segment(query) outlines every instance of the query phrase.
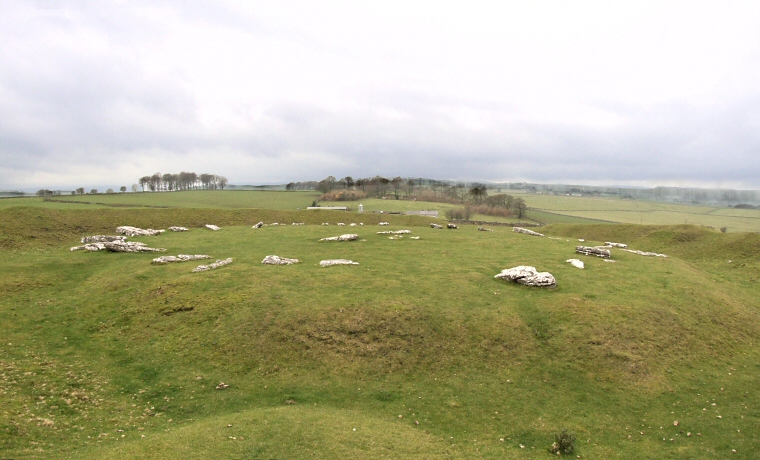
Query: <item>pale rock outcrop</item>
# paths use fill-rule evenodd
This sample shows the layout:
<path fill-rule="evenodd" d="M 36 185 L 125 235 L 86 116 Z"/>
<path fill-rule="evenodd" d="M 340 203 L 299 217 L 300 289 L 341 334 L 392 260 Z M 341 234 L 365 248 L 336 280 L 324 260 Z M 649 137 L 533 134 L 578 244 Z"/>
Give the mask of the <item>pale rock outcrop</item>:
<path fill-rule="evenodd" d="M 320 266 L 325 267 L 327 267 L 337 265 L 359 265 L 359 263 L 351 260 L 343 259 L 331 259 L 329 260 L 324 260 L 320 261 Z"/>
<path fill-rule="evenodd" d="M 609 246 L 609 247 L 626 248 L 629 246 L 627 244 L 611 242 L 605 242 L 605 245 Z"/>
<path fill-rule="evenodd" d="M 585 267 L 585 263 L 578 259 L 568 259 L 566 262 L 571 264 L 573 266 L 580 269 L 584 269 Z"/>
<path fill-rule="evenodd" d="M 390 234 L 401 235 L 405 234 L 409 234 L 413 233 L 409 230 L 398 230 L 396 231 L 387 231 L 377 232 L 377 234 L 381 235 Z"/>
<path fill-rule="evenodd" d="M 288 265 L 295 264 L 301 262 L 297 259 L 284 258 L 274 255 L 268 255 L 262 260 L 262 264 L 277 265 Z"/>
<path fill-rule="evenodd" d="M 168 228 L 170 229 L 168 230 L 175 232 L 187 232 L 189 228 L 177 226 L 173 226 Z"/>
<path fill-rule="evenodd" d="M 625 251 L 644 256 L 648 256 L 657 257 L 667 258 L 668 256 L 664 254 L 660 254 L 658 253 L 641 251 L 637 250 L 623 249 Z"/>
<path fill-rule="evenodd" d="M 382 226 L 386 226 L 391 225 L 387 222 L 381 222 L 378 225 Z"/>
<path fill-rule="evenodd" d="M 458 226 L 454 224 L 449 223 L 448 225 L 447 223 L 447 228 L 450 229 L 458 229 Z"/>
<path fill-rule="evenodd" d="M 164 264 L 196 260 L 209 259 L 211 258 L 211 256 L 205 255 L 188 255 L 180 254 L 177 256 L 163 256 L 153 259 L 152 262 L 154 264 Z"/>
<path fill-rule="evenodd" d="M 430 227 L 434 229 L 443 229 L 443 226 L 438 224 L 432 223 L 430 223 Z"/>
<path fill-rule="evenodd" d="M 93 236 L 86 236 L 81 238 L 81 243 L 85 244 L 90 243 L 100 243 L 118 241 L 126 241 L 128 237 L 124 236 L 116 236 L 98 235 Z"/>
<path fill-rule="evenodd" d="M 210 224 L 206 224 L 205 227 L 211 230 L 216 231 L 220 230 L 221 228 L 215 225 Z"/>
<path fill-rule="evenodd" d="M 105 250 L 105 244 L 103 243 L 90 243 L 80 246 L 75 246 L 70 248 L 70 251 L 74 251 L 83 250 L 95 252 L 98 251 Z"/>
<path fill-rule="evenodd" d="M 497 279 L 501 279 L 516 282 L 523 285 L 539 287 L 556 287 L 556 279 L 548 272 L 537 272 L 536 268 L 531 266 L 519 266 L 510 269 L 506 269 L 494 276 Z"/>
<path fill-rule="evenodd" d="M 334 241 L 354 241 L 358 239 L 358 234 L 345 234 L 339 236 L 333 237 L 323 238 L 319 240 L 319 242 Z"/>
<path fill-rule="evenodd" d="M 519 227 L 513 227 L 513 232 L 521 233 L 533 236 L 536 236 L 543 237 L 544 235 L 540 233 L 534 231 Z"/>
<path fill-rule="evenodd" d="M 121 226 L 116 228 L 116 232 L 130 237 L 141 236 L 156 236 L 161 234 L 165 232 L 165 230 L 143 229 L 138 228 L 129 226 Z"/>
<path fill-rule="evenodd" d="M 206 265 L 200 265 L 191 271 L 194 273 L 206 271 L 218 268 L 232 263 L 233 259 L 232 258 L 228 258 L 224 260 L 218 260 L 212 264 Z"/>
<path fill-rule="evenodd" d="M 264 225 L 263 221 L 258 223 L 252 226 L 252 228 L 257 229 L 262 228 Z"/>
<path fill-rule="evenodd" d="M 580 246 L 576 246 L 576 253 L 587 255 L 591 255 L 603 258 L 607 258 L 611 257 L 610 251 L 605 249 L 594 247 Z"/>
<path fill-rule="evenodd" d="M 134 242 L 127 242 L 116 241 L 112 242 L 101 243 L 105 246 L 106 250 L 113 252 L 162 252 L 167 249 L 161 248 L 153 248 L 147 247 L 146 243 Z"/>

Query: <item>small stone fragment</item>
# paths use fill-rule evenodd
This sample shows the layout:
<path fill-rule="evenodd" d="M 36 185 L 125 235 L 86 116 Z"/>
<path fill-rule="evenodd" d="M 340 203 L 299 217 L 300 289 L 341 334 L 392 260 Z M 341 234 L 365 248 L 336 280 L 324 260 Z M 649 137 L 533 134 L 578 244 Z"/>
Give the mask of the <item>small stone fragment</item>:
<path fill-rule="evenodd" d="M 664 254 L 660 254 L 652 252 L 646 252 L 637 250 L 623 249 L 624 251 L 644 256 L 649 256 L 656 257 L 667 258 L 668 256 Z"/>
<path fill-rule="evenodd" d="M 628 246 L 627 244 L 611 242 L 605 242 L 605 245 L 612 247 L 623 248 L 627 248 Z"/>
<path fill-rule="evenodd" d="M 394 234 L 395 235 L 411 234 L 412 232 L 409 230 L 398 230 L 396 231 L 387 231 L 377 232 L 378 235 Z"/>
<path fill-rule="evenodd" d="M 492 232 L 493 230 L 485 228 L 486 227 L 478 227 L 477 230 L 480 231 L 488 232 Z"/>
<path fill-rule="evenodd" d="M 225 382 L 220 382 L 216 387 L 217 390 L 221 390 L 229 388 L 229 385 L 224 383 Z"/>
<path fill-rule="evenodd" d="M 283 258 L 276 255 L 268 255 L 262 260 L 262 264 L 277 265 L 287 265 L 299 263 L 301 262 L 297 259 Z"/>
<path fill-rule="evenodd" d="M 443 229 L 443 226 L 438 224 L 432 223 L 430 223 L 430 227 L 434 229 Z"/>
<path fill-rule="evenodd" d="M 338 226 L 345 226 L 346 224 L 342 222 L 337 223 Z"/>
<path fill-rule="evenodd" d="M 155 236 L 160 235 L 166 230 L 142 229 L 138 228 L 129 226 L 121 226 L 116 228 L 116 232 L 130 237 L 139 236 Z"/>
<path fill-rule="evenodd" d="M 334 241 L 353 241 L 358 240 L 358 234 L 345 234 L 339 236 L 333 237 L 323 238 L 319 240 L 319 242 Z"/>
<path fill-rule="evenodd" d="M 591 255 L 603 258 L 608 258 L 612 256 L 609 250 L 594 247 L 578 246 L 576 248 L 576 253 L 587 255 Z"/>
<path fill-rule="evenodd" d="M 210 224 L 206 224 L 205 227 L 211 230 L 215 231 L 220 230 L 220 227 L 219 227 L 215 225 Z"/>
<path fill-rule="evenodd" d="M 325 267 L 327 267 L 337 265 L 359 265 L 359 263 L 351 260 L 343 259 L 330 259 L 328 260 L 324 260 L 320 261 L 320 266 Z"/>
<path fill-rule="evenodd" d="M 119 241 L 123 242 L 128 240 L 126 236 L 117 236 L 97 235 L 94 236 L 86 236 L 81 239 L 81 243 L 85 244 L 90 243 L 103 243 L 108 242 Z"/>
<path fill-rule="evenodd" d="M 513 232 L 521 233 L 533 236 L 536 236 L 543 237 L 544 235 L 540 233 L 534 231 L 519 227 L 513 227 Z"/>
<path fill-rule="evenodd" d="M 155 264 L 165 264 L 179 262 L 190 261 L 195 260 L 210 259 L 212 256 L 204 255 L 187 255 L 181 254 L 177 256 L 162 256 L 153 260 L 152 263 Z"/>
<path fill-rule="evenodd" d="M 566 262 L 571 264 L 573 266 L 580 269 L 584 269 L 585 267 L 584 263 L 578 259 L 568 259 Z"/>
<path fill-rule="evenodd" d="M 192 270 L 192 272 L 201 272 L 210 270 L 218 268 L 232 263 L 233 259 L 232 258 L 228 258 L 224 260 L 218 260 L 214 263 L 207 265 L 201 265 Z"/>
<path fill-rule="evenodd" d="M 173 227 L 169 227 L 169 230 L 173 232 L 187 232 L 189 228 L 177 226 L 171 226 Z"/>
<path fill-rule="evenodd" d="M 378 225 L 382 226 L 386 226 L 391 225 L 387 222 L 381 222 Z"/>

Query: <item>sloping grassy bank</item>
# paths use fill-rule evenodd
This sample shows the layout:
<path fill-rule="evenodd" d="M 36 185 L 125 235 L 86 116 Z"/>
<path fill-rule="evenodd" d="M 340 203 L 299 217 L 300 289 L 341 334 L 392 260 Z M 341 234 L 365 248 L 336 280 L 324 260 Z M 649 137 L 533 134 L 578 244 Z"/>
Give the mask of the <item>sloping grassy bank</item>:
<path fill-rule="evenodd" d="M 116 226 L 127 225 L 144 228 L 164 229 L 170 226 L 203 227 L 206 223 L 221 226 L 252 225 L 260 221 L 267 223 L 277 222 L 289 225 L 295 222 L 310 224 L 320 224 L 324 222 L 335 224 L 339 222 L 374 225 L 384 220 L 398 225 L 417 226 L 429 225 L 430 219 L 417 216 L 366 214 L 349 213 L 340 211 L 288 211 L 264 209 L 219 209 L 205 208 L 141 209 L 135 208 L 121 209 L 80 209 L 64 210 L 24 207 L 0 208 L 0 249 L 23 249 L 29 247 L 56 247 L 64 241 L 75 241 L 79 236 L 98 234 L 113 234 Z"/>

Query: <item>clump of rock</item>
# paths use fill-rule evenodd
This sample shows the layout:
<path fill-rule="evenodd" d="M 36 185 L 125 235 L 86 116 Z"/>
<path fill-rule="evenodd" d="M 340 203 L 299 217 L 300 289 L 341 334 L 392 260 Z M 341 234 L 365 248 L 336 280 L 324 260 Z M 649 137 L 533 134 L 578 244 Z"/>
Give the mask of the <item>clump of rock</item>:
<path fill-rule="evenodd" d="M 544 235 L 540 233 L 534 231 L 519 227 L 513 227 L 513 232 L 521 233 L 533 236 L 536 236 L 543 237 Z"/>
<path fill-rule="evenodd" d="M 612 247 L 623 248 L 627 248 L 628 246 L 627 244 L 611 242 L 605 242 L 605 245 Z"/>
<path fill-rule="evenodd" d="M 527 286 L 544 287 L 556 287 L 556 279 L 548 272 L 538 272 L 535 267 L 529 266 L 519 266 L 504 270 L 495 276 L 496 279 L 501 279 L 516 282 Z"/>
<path fill-rule="evenodd" d="M 206 224 L 205 227 L 211 230 L 216 231 L 220 230 L 221 228 L 215 225 L 210 224 Z"/>
<path fill-rule="evenodd" d="M 570 259 L 566 261 L 566 262 L 571 264 L 572 266 L 580 269 L 584 269 L 585 267 L 584 262 L 578 259 Z"/>
<path fill-rule="evenodd" d="M 276 255 L 268 255 L 262 260 L 262 264 L 277 265 L 286 265 L 295 264 L 301 262 L 297 259 L 283 258 Z"/>
<path fill-rule="evenodd" d="M 377 234 L 381 235 L 390 234 L 401 235 L 405 234 L 409 234 L 413 233 L 409 230 L 398 230 L 396 231 L 387 231 L 377 232 Z"/>
<path fill-rule="evenodd" d="M 486 227 L 478 227 L 477 230 L 480 231 L 488 232 L 492 232 L 493 230 L 485 228 Z"/>
<path fill-rule="evenodd" d="M 145 243 L 136 242 L 114 241 L 112 242 L 101 243 L 105 246 L 106 250 L 113 252 L 162 252 L 167 249 L 161 248 L 152 248 L 148 247 Z"/>
<path fill-rule="evenodd" d="M 337 265 L 359 265 L 359 263 L 351 260 L 343 259 L 330 259 L 328 260 L 324 260 L 320 261 L 320 266 L 325 267 L 327 267 Z"/>
<path fill-rule="evenodd" d="M 212 257 L 208 255 L 187 255 L 181 254 L 177 256 L 163 256 L 153 259 L 152 262 L 154 264 L 164 264 L 196 260 L 209 259 Z"/>
<path fill-rule="evenodd" d="M 191 271 L 194 273 L 206 271 L 218 268 L 232 263 L 233 259 L 232 258 L 228 258 L 224 260 L 218 260 L 212 264 L 206 265 L 200 265 Z"/>
<path fill-rule="evenodd" d="M 449 223 L 448 225 L 447 223 L 447 228 L 450 229 L 458 229 L 458 226 L 454 224 Z"/>
<path fill-rule="evenodd" d="M 595 256 L 603 258 L 607 258 L 611 257 L 610 251 L 605 249 L 594 247 L 580 246 L 576 246 L 576 253 Z"/>
<path fill-rule="evenodd" d="M 443 226 L 438 224 L 432 223 L 430 225 L 431 228 L 436 229 L 443 229 Z"/>
<path fill-rule="evenodd" d="M 382 226 L 386 226 L 391 225 L 387 222 L 381 222 L 378 225 Z"/>
<path fill-rule="evenodd" d="M 156 236 L 161 234 L 165 232 L 165 230 L 143 229 L 138 228 L 129 226 L 120 226 L 116 228 L 117 233 L 131 237 L 138 236 Z"/>
<path fill-rule="evenodd" d="M 81 239 L 81 243 L 100 243 L 118 241 L 126 241 L 128 237 L 124 236 L 116 236 L 98 235 L 93 236 L 86 236 Z"/>
<path fill-rule="evenodd" d="M 660 254 L 658 253 L 641 251 L 637 250 L 623 249 L 625 251 L 640 255 L 647 256 L 658 257 L 667 258 L 668 256 L 664 254 Z"/>
<path fill-rule="evenodd" d="M 104 243 L 90 243 L 80 246 L 75 246 L 70 248 L 70 251 L 74 251 L 83 250 L 90 251 L 94 252 L 102 250 L 105 250 L 105 246 Z"/>
<path fill-rule="evenodd" d="M 334 241 L 353 241 L 358 240 L 358 234 L 345 234 L 339 236 L 333 237 L 323 238 L 319 240 L 319 242 Z"/>
<path fill-rule="evenodd" d="M 189 228 L 177 226 L 173 226 L 168 228 L 170 229 L 168 230 L 175 232 L 187 232 Z"/>

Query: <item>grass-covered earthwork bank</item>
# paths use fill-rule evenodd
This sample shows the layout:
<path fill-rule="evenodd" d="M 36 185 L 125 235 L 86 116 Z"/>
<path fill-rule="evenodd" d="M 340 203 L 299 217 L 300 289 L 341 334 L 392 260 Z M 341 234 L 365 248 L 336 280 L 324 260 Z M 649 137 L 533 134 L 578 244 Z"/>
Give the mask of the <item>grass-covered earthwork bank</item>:
<path fill-rule="evenodd" d="M 543 228 L 544 238 L 512 233 L 510 228 L 435 230 L 422 218 L 385 216 L 392 226 L 377 227 L 380 216 L 298 211 L 191 209 L 119 209 L 69 210 L 9 208 L 0 212 L 0 458 L 549 458 L 554 435 L 565 427 L 577 436 L 573 458 L 626 459 L 755 458 L 760 447 L 760 346 L 759 238 L 753 234 L 726 234 L 692 226 L 582 225 L 560 224 Z M 117 224 L 156 228 L 184 224 L 190 232 L 129 239 L 168 249 L 164 255 L 209 254 L 215 259 L 234 258 L 233 264 L 209 272 L 190 273 L 199 262 L 151 265 L 152 253 L 69 252 L 84 234 L 112 233 Z M 647 257 L 612 249 L 614 264 L 583 255 L 584 271 L 568 265 L 580 237 L 590 244 L 619 240 L 636 249 L 666 253 L 670 258 Z M 495 280 L 493 275 L 515 265 L 532 265 L 556 276 L 556 289 L 531 288 Z M 260 261 L 269 254 L 301 259 L 300 265 L 264 266 Z M 318 267 L 320 260 L 335 258 L 358 260 L 359 266 Z M 408 228 L 417 239 L 393 239 L 375 232 Z M 359 241 L 319 243 L 320 238 L 358 232 Z M 309 224 L 250 228 L 257 221 Z M 335 226 L 337 222 L 363 222 L 365 226 Z M 199 227 L 206 223 L 220 225 L 220 232 Z"/>

